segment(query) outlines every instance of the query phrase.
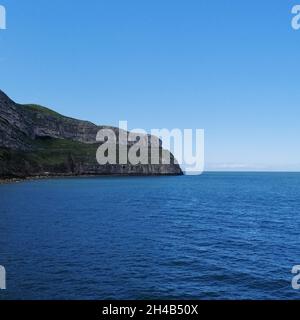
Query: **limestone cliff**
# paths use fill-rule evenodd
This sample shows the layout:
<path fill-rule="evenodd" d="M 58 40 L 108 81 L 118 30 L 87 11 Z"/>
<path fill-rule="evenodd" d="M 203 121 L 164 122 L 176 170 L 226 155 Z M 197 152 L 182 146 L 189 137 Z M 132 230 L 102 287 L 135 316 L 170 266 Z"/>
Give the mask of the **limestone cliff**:
<path fill-rule="evenodd" d="M 123 165 L 99 165 L 96 160 L 96 151 L 99 145 L 96 141 L 97 132 L 103 128 L 108 128 L 113 130 L 119 138 L 119 128 L 104 126 L 98 126 L 90 122 L 78 120 L 63 116 L 50 109 L 37 105 L 22 105 L 16 103 L 0 90 L 0 178 L 70 175 L 181 175 L 182 171 L 171 154 L 171 165 L 163 164 L 163 158 L 166 153 L 161 147 L 161 143 L 157 138 L 155 147 L 160 150 L 160 165 L 133 165 L 129 164 Z M 151 141 L 150 136 L 144 136 L 141 141 L 150 151 Z M 118 137 L 118 143 L 122 143 Z"/>

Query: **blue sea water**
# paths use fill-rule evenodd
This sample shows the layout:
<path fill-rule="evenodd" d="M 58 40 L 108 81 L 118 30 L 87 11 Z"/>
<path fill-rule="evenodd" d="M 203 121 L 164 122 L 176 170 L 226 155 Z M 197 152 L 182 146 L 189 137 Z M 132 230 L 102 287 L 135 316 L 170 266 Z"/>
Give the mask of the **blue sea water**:
<path fill-rule="evenodd" d="M 291 288 L 292 267 L 300 262 L 300 174 L 292 173 L 206 173 L 200 176 L 166 177 L 133 177 L 75 178 L 32 181 L 0 186 L 0 265 L 5 266 L 7 275 L 7 290 L 0 290 L 0 299 L 300 299 L 300 292 Z"/>

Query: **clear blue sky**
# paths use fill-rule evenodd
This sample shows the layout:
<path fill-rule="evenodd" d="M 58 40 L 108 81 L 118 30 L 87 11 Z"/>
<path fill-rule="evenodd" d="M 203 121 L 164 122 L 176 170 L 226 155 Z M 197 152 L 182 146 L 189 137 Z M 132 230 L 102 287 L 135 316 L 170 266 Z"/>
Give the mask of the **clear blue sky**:
<path fill-rule="evenodd" d="M 117 125 L 119 120 L 129 120 L 129 128 L 204 128 L 206 132 L 206 168 L 212 170 L 300 170 L 300 78 L 300 31 L 294 31 L 291 27 L 291 9 L 298 1 L 280 0 L 231 1 L 219 0 L 89 0 L 85 1 L 57 0 L 0 0 L 7 10 L 7 31 L 0 30 L 0 88 L 17 101 L 26 103 L 33 102 L 48 106 L 63 114 L 101 124 Z"/>

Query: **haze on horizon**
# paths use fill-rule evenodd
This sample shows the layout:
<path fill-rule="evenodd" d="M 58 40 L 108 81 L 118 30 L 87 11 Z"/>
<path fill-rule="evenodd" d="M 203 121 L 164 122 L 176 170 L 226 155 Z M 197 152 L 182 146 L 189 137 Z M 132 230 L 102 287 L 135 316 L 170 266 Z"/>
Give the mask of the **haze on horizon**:
<path fill-rule="evenodd" d="M 212 2 L 201 0 L 104 1 L 92 0 L 76 6 L 72 0 L 35 1 L 1 0 L 7 11 L 7 30 L 0 30 L 0 88 L 17 102 L 39 103 L 71 117 L 89 120 L 98 124 L 118 125 L 119 120 L 127 120 L 130 128 L 143 128 L 149 131 L 153 128 L 180 128 L 205 129 L 205 143 L 206 171 L 300 171 L 299 124 L 300 108 L 299 73 L 300 31 L 295 31 L 291 27 L 293 1 L 255 1 L 234 0 L 229 4 L 221 0 Z"/>

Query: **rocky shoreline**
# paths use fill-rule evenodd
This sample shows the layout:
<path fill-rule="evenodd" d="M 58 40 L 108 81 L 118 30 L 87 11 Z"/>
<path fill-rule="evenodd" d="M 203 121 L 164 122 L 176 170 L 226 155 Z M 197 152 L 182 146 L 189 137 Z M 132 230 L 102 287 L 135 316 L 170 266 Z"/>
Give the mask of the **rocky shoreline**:
<path fill-rule="evenodd" d="M 159 174 L 157 174 L 147 175 L 147 176 L 140 174 L 117 174 L 95 175 L 77 175 L 59 174 L 55 174 L 57 175 L 40 176 L 18 177 L 20 178 L 13 177 L 15 178 L 0 178 L 0 185 L 7 184 L 19 183 L 29 181 L 41 180 L 58 179 L 62 178 L 66 179 L 79 178 L 95 178 L 116 177 L 154 177 L 163 176 Z M 167 176 L 171 177 L 172 176 L 178 176 L 178 174 L 166 174 L 165 177 Z"/>

